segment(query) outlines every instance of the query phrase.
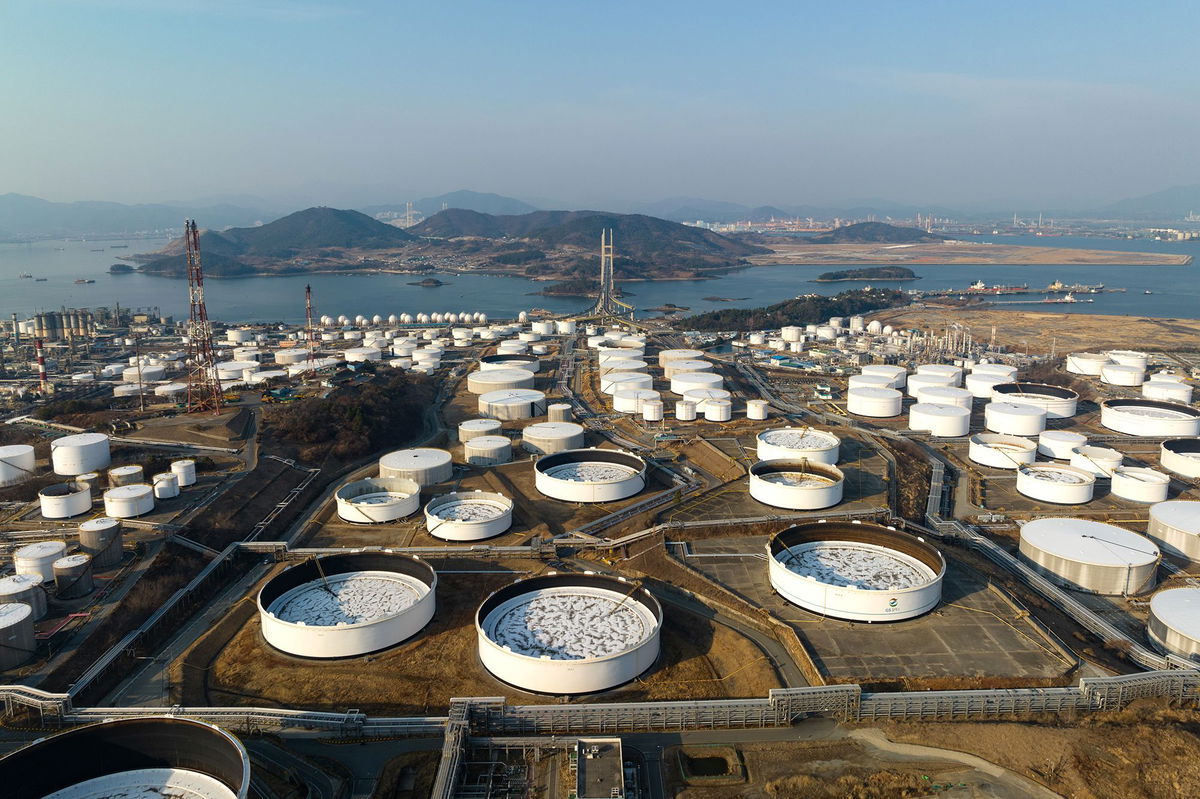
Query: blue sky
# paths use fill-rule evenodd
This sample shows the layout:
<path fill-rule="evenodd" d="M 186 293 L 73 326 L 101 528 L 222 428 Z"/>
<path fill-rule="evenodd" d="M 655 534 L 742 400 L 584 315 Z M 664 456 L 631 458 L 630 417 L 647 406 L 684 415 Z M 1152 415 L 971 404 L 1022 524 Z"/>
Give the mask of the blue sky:
<path fill-rule="evenodd" d="M 360 204 L 411 199 L 461 188 L 556 200 L 565 205 L 615 207 L 681 194 L 756 204 L 821 203 L 880 197 L 910 203 L 1031 208 L 1093 205 L 1174 185 L 1200 182 L 1198 12 L 1194 3 L 848 2 L 821 3 L 597 2 L 295 2 L 267 0 L 5 0 L 0 5 L 0 192 L 15 191 L 59 200 L 104 199 L 132 202 L 253 194 L 280 203 Z"/>

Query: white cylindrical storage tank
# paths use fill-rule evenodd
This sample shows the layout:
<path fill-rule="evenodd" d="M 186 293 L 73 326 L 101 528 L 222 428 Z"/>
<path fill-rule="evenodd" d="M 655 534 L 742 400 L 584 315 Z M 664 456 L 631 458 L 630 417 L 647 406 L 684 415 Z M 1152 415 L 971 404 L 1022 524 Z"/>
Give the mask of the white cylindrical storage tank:
<path fill-rule="evenodd" d="M 1151 468 L 1120 466 L 1111 473 L 1111 493 L 1120 498 L 1143 503 L 1160 503 L 1166 500 L 1169 492 L 1170 476 Z"/>
<path fill-rule="evenodd" d="M 903 396 L 900 391 L 895 389 L 866 387 L 847 390 L 847 401 L 846 410 L 851 414 L 876 418 L 886 418 L 898 416 L 901 412 L 903 400 Z"/>
<path fill-rule="evenodd" d="M 600 390 L 606 394 L 614 394 L 617 390 L 634 389 L 650 390 L 653 386 L 653 379 L 649 374 L 634 372 L 609 372 L 600 376 Z"/>
<path fill-rule="evenodd" d="M 532 418 L 546 414 L 546 401 L 544 392 L 530 389 L 516 389 L 490 392 L 479 396 L 478 409 L 481 415 L 491 418 L 510 421 Z"/>
<path fill-rule="evenodd" d="M 511 526 L 514 502 L 500 493 L 481 491 L 465 491 L 446 494 L 432 499 L 425 507 L 426 528 L 430 535 L 443 540 L 458 541 L 476 541 L 491 538 L 506 532 Z"/>
<path fill-rule="evenodd" d="M 1031 441 L 1023 437 L 994 433 L 978 433 L 970 437 L 969 454 L 970 460 L 989 467 L 1001 469 L 1016 469 L 1020 466 L 1036 462 L 1037 446 Z"/>
<path fill-rule="evenodd" d="M 1002 402 L 1031 405 L 1045 410 L 1048 419 L 1070 418 L 1075 415 L 1079 398 L 1078 393 L 1068 388 L 1048 384 L 1028 383 L 1001 383 L 993 387 L 993 398 Z"/>
<path fill-rule="evenodd" d="M 644 421 L 649 422 L 653 422 L 662 421 L 664 417 L 664 403 L 660 400 L 648 400 L 642 403 L 641 410 L 641 414 Z"/>
<path fill-rule="evenodd" d="M 1118 364 L 1135 367 L 1144 371 L 1148 365 L 1149 357 L 1147 353 L 1143 352 L 1127 350 L 1112 350 L 1104 353 L 1110 360 Z"/>
<path fill-rule="evenodd" d="M 836 330 L 832 327 L 828 325 L 819 325 L 816 330 L 816 337 L 818 341 L 833 341 L 836 337 Z"/>
<path fill-rule="evenodd" d="M 161 366 L 144 365 L 140 368 L 133 366 L 124 369 L 122 373 L 122 378 L 123 382 L 137 384 L 143 382 L 154 382 L 162 379 L 165 375 L 165 368 Z"/>
<path fill-rule="evenodd" d="M 532 373 L 538 372 L 540 368 L 540 360 L 532 355 L 518 354 L 498 354 L 485 356 L 480 359 L 479 367 L 480 371 L 524 369 Z"/>
<path fill-rule="evenodd" d="M 1200 439 L 1190 438 L 1183 438 L 1164 441 L 1160 446 L 1160 463 L 1163 468 L 1182 476 L 1195 479 L 1200 477 Z"/>
<path fill-rule="evenodd" d="M 909 408 L 909 428 L 918 431 L 925 431 L 936 437 L 960 437 L 968 434 L 970 426 L 970 410 L 956 405 L 946 405 L 930 403 L 916 403 Z"/>
<path fill-rule="evenodd" d="M 542 337 L 541 334 L 531 331 L 523 331 L 518 333 L 518 339 L 519 341 L 528 343 L 540 341 Z"/>
<path fill-rule="evenodd" d="M 897 389 L 902 389 L 906 386 L 907 380 L 907 372 L 905 368 L 900 366 L 894 365 L 877 364 L 875 365 L 866 365 L 860 368 L 861 374 L 887 377 L 891 382 L 891 387 Z"/>
<path fill-rule="evenodd" d="M 459 423 L 457 430 L 458 439 L 461 443 L 465 443 L 476 437 L 498 435 L 502 429 L 502 424 L 499 420 L 491 419 L 470 419 Z"/>
<path fill-rule="evenodd" d="M 857 621 L 895 621 L 917 617 L 935 608 L 940 601 L 947 566 L 941 553 L 922 538 L 873 523 L 820 520 L 788 528 L 772 537 L 766 547 L 769 580 L 773 589 L 790 602 L 815 614 Z"/>
<path fill-rule="evenodd" d="M 153 511 L 155 501 L 154 492 L 151 486 L 146 484 L 134 484 L 111 488 L 103 493 L 103 497 L 105 509 L 105 515 L 115 518 L 133 518 Z"/>
<path fill-rule="evenodd" d="M 89 512 L 92 506 L 92 494 L 90 485 L 72 482 L 47 486 L 38 492 L 40 511 L 45 519 L 59 519 L 68 518 Z"/>
<path fill-rule="evenodd" d="M 348 362 L 359 362 L 376 361 L 380 360 L 382 356 L 382 352 L 380 348 L 371 346 L 350 348 L 343 351 L 343 359 Z"/>
<path fill-rule="evenodd" d="M 66 555 L 66 543 L 62 541 L 40 541 L 20 547 L 13 554 L 13 563 L 16 574 L 29 575 L 39 578 L 41 582 L 50 582 L 53 578 L 53 563 Z"/>
<path fill-rule="evenodd" d="M 893 388 L 893 380 L 886 375 L 876 374 L 859 374 L 857 375 L 850 375 L 847 380 L 847 388 L 850 389 L 870 387 L 879 388 Z"/>
<path fill-rule="evenodd" d="M 243 344 L 254 340 L 254 334 L 253 330 L 245 329 L 230 329 L 226 331 L 226 339 L 229 344 Z"/>
<path fill-rule="evenodd" d="M 933 386 L 931 387 L 922 387 L 917 390 L 917 402 L 944 405 L 952 405 L 964 408 L 969 411 L 972 407 L 974 397 L 970 392 L 964 389 L 947 386 Z"/>
<path fill-rule="evenodd" d="M 772 460 L 797 460 L 806 459 L 811 462 L 832 465 L 837 463 L 840 453 L 840 440 L 834 434 L 809 427 L 787 427 L 763 431 L 756 436 L 757 457 L 759 461 Z"/>
<path fill-rule="evenodd" d="M 1090 501 L 1093 496 L 1096 478 L 1092 472 L 1067 465 L 1049 464 L 1038 463 L 1020 467 L 1017 473 L 1016 487 L 1018 492 L 1036 500 L 1058 504 L 1082 504 Z"/>
<path fill-rule="evenodd" d="M 599 361 L 598 370 L 602 375 L 609 372 L 637 372 L 646 370 L 649 367 L 646 361 L 639 359 L 612 358 Z"/>
<path fill-rule="evenodd" d="M 718 374 L 707 372 L 681 372 L 672 376 L 670 380 L 670 391 L 678 395 L 682 395 L 689 390 L 702 389 L 721 389 L 723 385 L 723 378 Z"/>
<path fill-rule="evenodd" d="M 1046 410 L 1032 405 L 993 400 L 984 407 L 985 427 L 993 432 L 1022 436 L 1038 436 L 1046 427 Z"/>
<path fill-rule="evenodd" d="M 555 320 L 555 332 L 559 335 L 575 335 L 577 325 L 575 320 L 568 319 L 566 320 Z"/>
<path fill-rule="evenodd" d="M 728 400 L 732 403 L 732 394 L 728 390 L 722 389 L 691 389 L 683 395 L 684 399 L 695 403 L 698 412 L 703 412 L 707 403 L 712 401 L 723 400 Z"/>
<path fill-rule="evenodd" d="M 486 435 L 473 438 L 463 444 L 463 456 L 466 463 L 476 466 L 492 466 L 510 462 L 512 458 L 512 442 L 507 436 L 499 435 Z"/>
<path fill-rule="evenodd" d="M 467 383 L 468 391 L 475 394 L 483 394 L 496 391 L 519 389 L 532 389 L 534 385 L 534 374 L 526 369 L 489 369 L 469 374 Z"/>
<path fill-rule="evenodd" d="M 535 464 L 535 485 L 540 492 L 552 498 L 570 502 L 607 502 L 621 500 L 637 494 L 645 487 L 647 465 L 641 457 L 623 451 L 603 449 L 574 449 L 540 457 Z"/>
<path fill-rule="evenodd" d="M 1100 376 L 1105 365 L 1111 363 L 1107 355 L 1095 353 L 1071 353 L 1066 360 L 1066 370 L 1072 373 L 1093 376 Z"/>
<path fill-rule="evenodd" d="M 705 353 L 701 350 L 695 349 L 666 349 L 659 352 L 657 357 L 657 361 L 660 366 L 665 368 L 670 361 L 679 360 L 699 361 L 705 357 Z"/>
<path fill-rule="evenodd" d="M 695 421 L 697 417 L 697 408 L 696 403 L 689 400 L 680 400 L 675 403 L 675 415 L 677 420 L 682 421 Z"/>
<path fill-rule="evenodd" d="M 757 421 L 766 420 L 768 417 L 770 405 L 766 400 L 758 399 L 752 399 L 747 401 L 746 406 L 747 419 Z"/>
<path fill-rule="evenodd" d="M 556 329 L 555 321 L 550 320 L 540 320 L 532 323 L 531 327 L 533 332 L 543 336 L 555 335 Z"/>
<path fill-rule="evenodd" d="M 1153 596 L 1150 603 L 1150 614 L 1147 624 L 1147 637 L 1162 651 L 1195 661 L 1200 653 L 1200 588 L 1182 587 L 1160 591 Z"/>
<path fill-rule="evenodd" d="M 1142 385 L 1142 394 L 1144 398 L 1184 404 L 1189 404 L 1192 400 L 1193 390 L 1192 386 L 1184 383 L 1168 380 L 1155 380 L 1151 379 Z"/>
<path fill-rule="evenodd" d="M 715 368 L 714 364 L 708 361 L 692 359 L 673 359 L 665 362 L 662 366 L 664 375 L 668 380 L 677 374 L 689 372 L 712 372 Z"/>
<path fill-rule="evenodd" d="M 1102 367 L 1101 376 L 1101 381 L 1111 385 L 1133 387 L 1142 385 L 1145 377 L 1144 369 L 1134 366 L 1129 366 L 1121 364 L 1107 364 Z"/>
<path fill-rule="evenodd" d="M 90 594 L 94 588 L 92 557 L 84 553 L 64 556 L 52 563 L 56 596 L 60 599 L 76 599 Z"/>
<path fill-rule="evenodd" d="M 42 586 L 43 581 L 40 574 L 14 574 L 0 579 L 0 604 L 22 604 L 29 605 L 32 611 L 33 621 L 41 620 L 47 614 L 48 606 L 48 601 L 46 592 Z"/>
<path fill-rule="evenodd" d="M 184 487 L 192 485 L 197 482 L 196 469 L 196 464 L 194 460 L 190 459 L 184 459 L 171 462 L 171 471 L 175 475 L 177 482 L 180 487 Z"/>
<path fill-rule="evenodd" d="M 570 422 L 573 417 L 573 411 L 572 406 L 568 403 L 552 403 L 547 406 L 547 417 L 549 422 Z"/>
<path fill-rule="evenodd" d="M 399 478 L 411 480 L 423 488 L 449 480 L 453 475 L 453 464 L 451 454 L 445 450 L 433 448 L 413 448 L 390 452 L 379 458 L 379 477 L 384 478 Z"/>
<path fill-rule="evenodd" d="M 175 397 L 184 394 L 187 390 L 187 383 L 172 382 L 171 383 L 161 384 L 154 388 L 154 395 L 160 397 Z M 284 375 L 287 373 L 276 373 Z"/>
<path fill-rule="evenodd" d="M 616 412 L 635 414 L 641 412 L 643 404 L 648 401 L 657 401 L 661 399 L 658 391 L 647 389 L 620 389 L 613 393 L 613 407 Z"/>
<path fill-rule="evenodd" d="M 95 490 L 102 487 L 100 474 L 96 472 L 90 472 L 76 476 L 73 482 L 80 486 L 87 486 L 90 490 Z"/>
<path fill-rule="evenodd" d="M 650 668 L 658 658 L 663 614 L 658 601 L 645 589 L 621 577 L 610 577 L 587 572 L 580 574 L 549 574 L 528 578 L 496 591 L 483 602 L 475 616 L 479 657 L 488 671 L 501 681 L 529 691 L 551 694 L 581 694 L 607 690 L 632 680 Z"/>
<path fill-rule="evenodd" d="M 0 486 L 8 486 L 18 484 L 25 481 L 34 476 L 36 463 L 34 449 L 31 445 L 17 444 L 16 445 L 0 446 Z"/>
<path fill-rule="evenodd" d="M 987 375 L 1008 378 L 1000 382 L 1010 382 L 1015 381 L 1018 372 L 1018 368 L 1010 365 L 995 363 L 975 363 L 970 368 L 970 373 L 982 376 Z"/>
<path fill-rule="evenodd" d="M 1048 518 L 1028 522 L 1021 528 L 1019 554 L 1023 560 L 1052 581 L 1070 589 L 1105 595 L 1136 595 L 1152 589 L 1156 583 L 1156 573 L 1160 556 L 1157 546 L 1147 538 L 1117 526 L 1083 519 L 1063 518 Z"/>
<path fill-rule="evenodd" d="M 145 482 L 144 471 L 140 465 L 126 465 L 112 468 L 108 470 L 107 478 L 109 486 L 114 487 L 136 484 Z"/>
<path fill-rule="evenodd" d="M 1155 504 L 1150 507 L 1148 517 L 1147 535 L 1160 546 L 1165 554 L 1192 562 L 1200 562 L 1200 501 L 1170 500 Z"/>
<path fill-rule="evenodd" d="M 179 496 L 180 490 L 177 477 L 171 472 L 164 472 L 153 475 L 152 483 L 155 499 L 171 499 Z"/>
<path fill-rule="evenodd" d="M 524 449 L 537 454 L 546 455 L 571 449 L 579 449 L 585 446 L 585 435 L 583 426 L 572 422 L 548 422 L 531 424 L 522 430 L 522 445 Z"/>
<path fill-rule="evenodd" d="M 413 480 L 401 477 L 378 477 L 354 481 L 341 486 L 335 493 L 336 510 L 339 517 L 348 522 L 363 524 L 374 524 L 390 522 L 406 517 L 417 511 L 420 505 L 420 486 Z"/>
<path fill-rule="evenodd" d="M 906 393 L 911 397 L 916 398 L 920 389 L 937 386 L 944 387 L 953 387 L 954 383 L 953 378 L 946 375 L 934 373 L 928 373 L 926 374 L 915 374 L 908 377 L 907 382 Z"/>
<path fill-rule="evenodd" d="M 1200 410 L 1182 404 L 1145 399 L 1109 399 L 1101 402 L 1101 425 L 1116 432 L 1137 436 L 1200 436 Z"/>
<path fill-rule="evenodd" d="M 110 451 L 109 436 L 98 433 L 82 433 L 51 440 L 51 461 L 55 474 L 71 476 L 106 469 L 110 463 Z"/>
<path fill-rule="evenodd" d="M 120 520 L 109 517 L 97 517 L 83 522 L 79 527 L 79 546 L 82 551 L 92 556 L 94 568 L 103 569 L 119 565 L 123 558 L 123 545 L 122 526 Z"/>
<path fill-rule="evenodd" d="M 307 560 L 269 579 L 258 594 L 258 606 L 263 636 L 273 647 L 289 654 L 315 658 L 355 657 L 391 647 L 418 634 L 434 616 L 437 579 L 433 568 L 417 558 L 388 552 L 352 552 Z"/>
<path fill-rule="evenodd" d="M 31 659 L 36 651 L 36 639 L 32 607 L 23 603 L 0 604 L 0 672 L 22 665 Z"/>
<path fill-rule="evenodd" d="M 226 361 L 215 364 L 214 369 L 218 379 L 224 381 L 237 381 L 243 379 L 243 373 L 248 369 L 256 370 L 258 366 L 257 362 L 253 361 Z"/>
<path fill-rule="evenodd" d="M 1074 450 L 1085 445 L 1088 438 L 1082 434 L 1068 431 L 1056 430 L 1046 430 L 1039 434 L 1038 441 L 1038 453 L 1050 458 L 1069 461 L 1074 456 Z"/>
<path fill-rule="evenodd" d="M 844 474 L 835 466 L 802 459 L 776 459 L 759 461 L 749 468 L 749 494 L 758 501 L 776 507 L 794 510 L 811 510 L 831 507 L 842 501 L 844 486 Z"/>
<path fill-rule="evenodd" d="M 965 376 L 964 386 L 975 398 L 986 399 L 992 399 L 994 387 L 1008 382 L 1009 378 L 1001 375 L 972 373 Z"/>
<path fill-rule="evenodd" d="M 727 422 L 732 420 L 732 401 L 725 399 L 713 399 L 705 402 L 703 406 L 704 417 L 706 421 L 715 422 Z"/>
<path fill-rule="evenodd" d="M 142 392 L 144 387 L 140 384 L 116 385 L 113 390 L 113 397 L 120 398 L 139 396 Z"/>
<path fill-rule="evenodd" d="M 1123 460 L 1123 455 L 1119 451 L 1106 447 L 1090 445 L 1086 445 L 1076 449 L 1070 460 L 1070 466 L 1088 471 L 1099 477 L 1110 477 L 1115 469 L 1119 467 Z"/>
<path fill-rule="evenodd" d="M 780 337 L 786 342 L 798 342 L 803 340 L 804 329 L 796 326 L 786 326 L 780 329 Z"/>
<path fill-rule="evenodd" d="M 946 364 L 923 364 L 916 367 L 916 375 L 921 376 L 935 376 L 949 381 L 944 385 L 958 386 L 961 384 L 963 371 L 960 367 Z"/>
<path fill-rule="evenodd" d="M 748 341 L 749 345 L 754 346 L 763 346 L 766 342 L 766 337 L 764 333 L 760 332 L 754 332 L 749 334 Z"/>

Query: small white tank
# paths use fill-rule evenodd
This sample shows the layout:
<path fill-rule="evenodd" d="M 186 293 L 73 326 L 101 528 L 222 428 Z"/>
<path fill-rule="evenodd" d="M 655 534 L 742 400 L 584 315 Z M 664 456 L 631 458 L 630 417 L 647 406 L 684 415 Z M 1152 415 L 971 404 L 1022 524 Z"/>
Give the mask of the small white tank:
<path fill-rule="evenodd" d="M 729 422 L 732 418 L 732 402 L 727 399 L 714 399 L 705 403 L 704 412 L 705 420 L 711 422 Z"/>
<path fill-rule="evenodd" d="M 177 477 L 171 472 L 164 472 L 153 475 L 152 483 L 155 499 L 171 499 L 179 496 L 180 490 Z"/>
<path fill-rule="evenodd" d="M 458 439 L 462 443 L 468 442 L 474 438 L 484 436 L 497 436 L 502 429 L 502 424 L 499 420 L 491 419 L 469 419 L 459 423 L 457 430 Z"/>
<path fill-rule="evenodd" d="M 41 582 L 50 582 L 53 578 L 53 563 L 66 554 L 66 543 L 62 541 L 42 541 L 23 546 L 15 551 L 13 557 L 14 568 L 17 574 L 31 575 L 39 578 Z"/>
<path fill-rule="evenodd" d="M 33 447 L 24 444 L 0 446 L 0 486 L 8 486 L 18 484 L 27 480 L 35 474 L 35 455 Z"/>
<path fill-rule="evenodd" d="M 1121 364 L 1105 364 L 1101 371 L 1101 381 L 1108 384 L 1131 387 L 1142 386 L 1145 376 L 1144 368 Z"/>
<path fill-rule="evenodd" d="M 653 422 L 662 421 L 664 417 L 664 408 L 663 403 L 660 399 L 646 400 L 642 403 L 641 412 L 643 420 L 649 422 Z"/>
<path fill-rule="evenodd" d="M 119 519 L 108 517 L 97 517 L 86 521 L 79 525 L 79 545 L 82 552 L 92 555 L 94 568 L 103 569 L 119 565 L 123 558 L 123 546 L 122 525 Z"/>
<path fill-rule="evenodd" d="M 1070 460 L 1071 466 L 1091 472 L 1098 477 L 1110 477 L 1115 470 L 1122 464 L 1123 456 L 1120 452 L 1106 447 L 1085 445 L 1076 449 Z"/>
<path fill-rule="evenodd" d="M 767 419 L 769 412 L 769 404 L 766 400 L 758 399 L 747 400 L 746 407 L 747 419 L 758 421 Z"/>
<path fill-rule="evenodd" d="M 1140 467 L 1119 466 L 1111 473 L 1111 491 L 1114 496 L 1132 501 L 1147 503 L 1158 503 L 1167 500 L 1170 484 L 1170 476 L 1153 469 Z"/>
<path fill-rule="evenodd" d="M 1038 453 L 1050 458 L 1070 461 L 1076 449 L 1085 445 L 1088 438 L 1082 434 L 1069 431 L 1055 430 L 1047 430 L 1040 433 L 1038 440 Z"/>
<path fill-rule="evenodd" d="M 697 410 L 696 403 L 689 400 L 680 400 L 675 403 L 675 415 L 677 420 L 682 421 L 695 421 L 697 417 Z"/>
<path fill-rule="evenodd" d="M 112 468 L 108 472 L 108 482 L 109 486 L 114 487 L 134 484 L 144 482 L 144 469 L 139 465 L 126 465 Z"/>
<path fill-rule="evenodd" d="M 852 414 L 876 418 L 886 418 L 898 416 L 901 412 L 903 399 L 901 392 L 895 389 L 866 387 L 850 389 L 847 393 L 847 411 Z"/>
<path fill-rule="evenodd" d="M 464 462 L 476 466 L 492 466 L 510 462 L 512 458 L 512 442 L 507 436 L 499 435 L 486 435 L 473 438 L 463 444 Z"/>
<path fill-rule="evenodd" d="M 185 459 L 171 462 L 171 471 L 176 476 L 177 482 L 180 487 L 184 487 L 192 485 L 197 482 L 196 469 L 195 461 L 190 459 Z"/>
<path fill-rule="evenodd" d="M 548 421 L 553 422 L 570 422 L 573 417 L 572 406 L 568 403 L 552 403 L 547 406 L 547 411 Z"/>
<path fill-rule="evenodd" d="M 105 514 L 110 517 L 117 518 L 131 518 L 143 515 L 154 510 L 154 493 L 152 487 L 146 484 L 135 484 L 111 488 L 104 493 Z"/>
<path fill-rule="evenodd" d="M 90 594 L 94 588 L 92 558 L 84 553 L 80 553 L 63 557 L 55 561 L 52 565 L 56 594 L 59 599 L 76 599 Z"/>
<path fill-rule="evenodd" d="M 1040 434 L 1045 428 L 1047 414 L 1045 409 L 1026 404 L 997 401 L 993 400 L 984 407 L 985 425 L 987 429 L 993 432 L 1022 436 L 1032 436 Z"/>

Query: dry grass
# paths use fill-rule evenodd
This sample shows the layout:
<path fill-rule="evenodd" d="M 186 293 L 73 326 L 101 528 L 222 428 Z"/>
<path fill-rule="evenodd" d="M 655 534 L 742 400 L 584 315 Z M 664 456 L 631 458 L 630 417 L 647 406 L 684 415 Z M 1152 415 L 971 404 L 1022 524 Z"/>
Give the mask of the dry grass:
<path fill-rule="evenodd" d="M 522 692 L 493 678 L 477 659 L 474 612 L 486 595 L 521 575 L 516 571 L 510 574 L 443 574 L 439 578 L 437 615 L 427 628 L 414 639 L 375 655 L 336 661 L 315 661 L 291 657 L 275 651 L 262 640 L 257 614 L 247 621 L 212 662 L 208 674 L 208 700 L 216 704 L 281 706 L 341 710 L 353 707 L 374 714 L 421 715 L 446 713 L 450 698 L 458 696 L 506 696 L 514 704 L 540 704 L 558 701 L 557 697 Z M 762 696 L 779 684 L 771 667 L 752 643 L 730 630 L 693 615 L 669 607 L 662 637 L 662 654 L 657 664 L 638 681 L 599 696 L 586 696 L 580 701 L 639 701 Z M 540 562 L 509 562 L 504 568 L 539 570 Z M 445 562 L 437 568 L 457 568 Z"/>

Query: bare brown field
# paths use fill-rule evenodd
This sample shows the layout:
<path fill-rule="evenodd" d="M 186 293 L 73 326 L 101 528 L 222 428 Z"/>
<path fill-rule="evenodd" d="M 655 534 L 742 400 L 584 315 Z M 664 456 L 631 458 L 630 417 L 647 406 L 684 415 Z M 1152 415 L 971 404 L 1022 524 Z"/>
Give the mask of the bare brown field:
<path fill-rule="evenodd" d="M 769 245 L 774 252 L 747 257 L 748 262 L 757 265 L 922 264 L 1063 265 L 1069 264 L 1182 265 L 1190 262 L 1190 256 L 1169 254 L 1080 249 L 1046 246 L 1028 246 L 1001 244 L 955 243 L 939 243 L 904 245 L 870 243 L 832 244 L 817 245 L 791 241 L 773 242 Z"/>
<path fill-rule="evenodd" d="M 872 318 L 899 328 L 939 329 L 951 324 L 967 325 L 976 340 L 989 341 L 995 326 L 997 342 L 1018 350 L 1039 353 L 1113 349 L 1121 348 L 1194 351 L 1200 347 L 1200 321 L 1190 319 L 1129 317 L 1035 311 L 1014 311 L 983 309 L 960 309 L 942 306 L 929 306 L 919 309 L 898 309 L 873 314 Z"/>

